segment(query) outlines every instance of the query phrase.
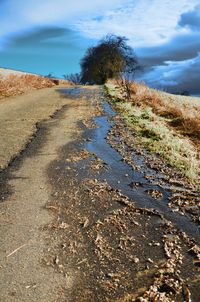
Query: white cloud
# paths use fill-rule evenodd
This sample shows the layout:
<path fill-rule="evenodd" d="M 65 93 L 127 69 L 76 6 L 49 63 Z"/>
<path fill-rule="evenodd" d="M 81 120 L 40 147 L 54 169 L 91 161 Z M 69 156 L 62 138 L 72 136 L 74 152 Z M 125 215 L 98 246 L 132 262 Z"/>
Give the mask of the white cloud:
<path fill-rule="evenodd" d="M 47 27 L 52 28 L 57 27 L 74 29 L 87 38 L 98 39 L 109 33 L 113 33 L 126 36 L 130 39 L 130 43 L 135 49 L 139 56 L 146 62 L 148 67 L 154 66 L 151 70 L 145 74 L 145 80 L 154 87 L 158 85 L 165 87 L 178 87 L 181 89 L 185 87 L 195 92 L 199 90 L 199 82 L 200 56 L 196 56 L 199 50 L 199 22 L 198 8 L 199 0 L 108 0 L 78 0 L 74 1 L 68 0 L 0 0 L 0 50 L 17 35 L 29 34 L 29 31 L 39 27 L 42 28 Z M 188 80 L 188 73 L 190 76 Z"/>
<path fill-rule="evenodd" d="M 59 26 L 74 27 L 74 23 L 80 18 L 86 16 L 88 17 L 91 16 L 97 12 L 103 14 L 106 10 L 116 6 L 122 2 L 122 0 L 111 0 L 107 1 L 99 0 L 91 1 L 93 0 L 88 0 L 84 1 L 80 0 L 73 1 L 67 0 L 28 0 L 30 1 L 22 0 L 7 0 L 7 1 L 0 3 L 0 24 L 1 22 L 0 31 L 0 48 L 7 39 L 14 34 L 20 34 L 36 26 L 53 26 L 51 25 Z"/>
<path fill-rule="evenodd" d="M 130 39 L 133 46 L 153 45 L 165 42 L 168 39 L 178 30 L 182 31 L 176 27 L 179 18 L 182 13 L 194 8 L 199 0 L 183 0 L 179 1 L 169 0 L 112 0 L 78 0 L 74 1 L 68 0 L 13 0 L 7 0 L 0 3 L 0 18 L 1 22 L 0 31 L 0 44 L 6 41 L 10 35 L 24 32 L 35 26 L 46 26 L 50 25 L 70 27 L 76 29 L 89 38 L 98 39 L 108 33 L 114 33 L 127 36 Z"/>
<path fill-rule="evenodd" d="M 76 23 L 77 28 L 87 36 L 94 38 L 99 38 L 106 33 L 114 33 L 127 36 L 135 47 L 159 44 L 163 43 L 170 39 L 178 31 L 185 31 L 186 29 L 177 28 L 177 24 L 181 14 L 193 8 L 199 0 L 190 0 L 192 1 L 184 0 L 179 1 L 165 0 L 162 1 L 158 0 L 141 0 L 139 1 L 133 0 L 131 1 L 124 1 L 120 8 L 107 11 L 102 18 L 97 18 L 84 20 L 84 19 Z"/>

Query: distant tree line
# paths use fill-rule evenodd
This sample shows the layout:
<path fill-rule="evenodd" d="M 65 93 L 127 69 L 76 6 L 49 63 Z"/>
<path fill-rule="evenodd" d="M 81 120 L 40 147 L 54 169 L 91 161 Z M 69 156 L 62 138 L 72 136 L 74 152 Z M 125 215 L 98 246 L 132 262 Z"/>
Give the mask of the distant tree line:
<path fill-rule="evenodd" d="M 183 90 L 185 91 L 178 91 L 173 93 L 173 94 L 178 95 L 186 96 L 190 96 L 190 92 L 187 90 Z"/>

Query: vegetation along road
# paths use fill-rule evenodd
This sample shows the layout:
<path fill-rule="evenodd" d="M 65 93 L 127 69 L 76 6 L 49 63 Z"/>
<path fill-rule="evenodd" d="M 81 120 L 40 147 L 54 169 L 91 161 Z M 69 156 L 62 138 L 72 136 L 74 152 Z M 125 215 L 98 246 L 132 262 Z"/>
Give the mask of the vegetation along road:
<path fill-rule="evenodd" d="M 85 302 L 159 301 L 166 302 L 175 301 L 200 302 L 199 288 L 200 284 L 200 258 L 199 209 L 196 205 L 199 201 L 199 191 L 178 172 L 158 155 L 146 150 L 140 145 L 133 130 L 112 107 L 112 101 L 103 93 L 103 88 L 96 86 L 76 86 L 65 88 L 57 87 L 39 90 L 24 95 L 0 100 L 0 201 L 0 301 L 9 302 L 33 302 L 78 301 Z M 180 199 L 189 195 L 194 205 L 190 208 L 187 204 L 177 207 L 177 195 Z"/>

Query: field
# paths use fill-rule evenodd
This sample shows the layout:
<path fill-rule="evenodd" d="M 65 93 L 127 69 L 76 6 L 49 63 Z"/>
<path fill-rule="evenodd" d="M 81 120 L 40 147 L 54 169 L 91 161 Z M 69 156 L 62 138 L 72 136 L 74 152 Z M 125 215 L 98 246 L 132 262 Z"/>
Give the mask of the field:
<path fill-rule="evenodd" d="M 70 85 L 69 81 L 53 79 L 36 75 L 13 71 L 4 69 L 0 69 L 0 99 L 2 99 L 6 97 L 18 95 L 25 93 L 31 90 L 44 88 L 51 87 L 55 86 L 57 84 L 61 84 Z"/>
<path fill-rule="evenodd" d="M 111 97 L 114 105 L 117 110 L 121 112 L 126 122 L 134 131 L 137 135 L 138 140 L 150 151 L 159 154 L 169 162 L 169 164 L 175 167 L 194 184 L 198 185 L 200 173 L 200 160 L 199 156 L 200 146 L 200 98 L 173 95 L 152 89 L 142 84 L 134 82 L 129 83 L 130 93 L 129 101 L 123 86 L 119 86 L 118 82 L 112 82 L 106 85 L 107 92 Z"/>

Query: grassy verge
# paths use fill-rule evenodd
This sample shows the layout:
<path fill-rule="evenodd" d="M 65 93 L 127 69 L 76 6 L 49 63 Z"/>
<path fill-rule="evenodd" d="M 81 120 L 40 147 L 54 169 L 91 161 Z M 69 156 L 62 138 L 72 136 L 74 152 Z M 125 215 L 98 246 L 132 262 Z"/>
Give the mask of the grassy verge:
<path fill-rule="evenodd" d="M 143 85 L 133 83 L 133 87 L 131 95 L 131 100 L 127 101 L 123 95 L 122 90 L 114 84 L 107 84 L 106 89 L 115 107 L 123 116 L 128 126 L 132 128 L 137 135 L 137 138 L 141 144 L 145 146 L 145 148 L 152 152 L 160 154 L 168 163 L 175 167 L 194 184 L 198 186 L 200 174 L 200 157 L 199 153 L 200 133 L 200 99 L 198 104 L 198 99 L 194 99 L 189 102 L 188 98 L 173 96 L 165 93 L 157 92 Z"/>

